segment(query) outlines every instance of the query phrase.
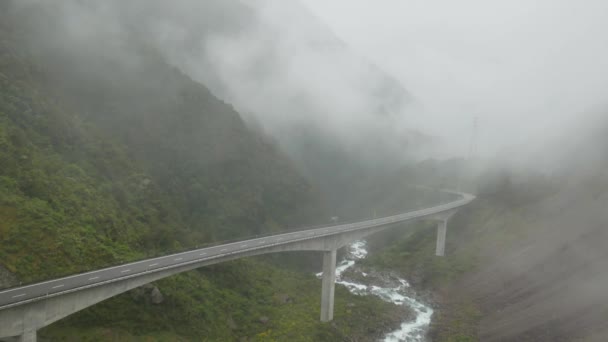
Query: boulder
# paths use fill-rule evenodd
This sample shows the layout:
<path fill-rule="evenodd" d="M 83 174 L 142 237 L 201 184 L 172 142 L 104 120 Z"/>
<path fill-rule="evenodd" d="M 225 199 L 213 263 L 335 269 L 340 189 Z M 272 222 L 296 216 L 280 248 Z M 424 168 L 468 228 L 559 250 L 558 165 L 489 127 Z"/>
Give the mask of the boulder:
<path fill-rule="evenodd" d="M 285 304 L 292 303 L 293 301 L 293 300 L 288 294 L 284 293 L 278 293 L 274 295 L 274 297 L 275 301 L 280 304 Z"/>
<path fill-rule="evenodd" d="M 151 292 L 150 295 L 151 302 L 154 304 L 160 304 L 164 301 L 164 297 L 160 291 L 157 287 L 154 287 Z"/>
<path fill-rule="evenodd" d="M 231 316 L 229 316 L 227 320 L 227 324 L 230 329 L 232 330 L 236 330 L 238 328 L 237 324 L 236 324 Z"/>

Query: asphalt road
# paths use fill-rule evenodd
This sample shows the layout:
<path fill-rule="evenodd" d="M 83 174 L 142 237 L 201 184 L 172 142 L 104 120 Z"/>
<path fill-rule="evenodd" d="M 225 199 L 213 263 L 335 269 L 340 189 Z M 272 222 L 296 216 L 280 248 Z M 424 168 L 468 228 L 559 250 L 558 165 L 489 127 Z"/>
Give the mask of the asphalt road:
<path fill-rule="evenodd" d="M 11 288 L 0 292 L 0 309 L 16 306 L 50 295 L 57 295 L 63 292 L 71 292 L 78 289 L 99 285 L 144 273 L 149 273 L 175 267 L 232 254 L 237 254 L 252 250 L 262 249 L 291 242 L 324 236 L 328 236 L 348 231 L 358 230 L 421 218 L 437 214 L 466 205 L 476 197 L 470 194 L 451 192 L 460 195 L 460 199 L 444 204 L 428 208 L 380 218 L 353 223 L 341 224 L 306 230 L 280 234 L 209 247 L 130 263 L 42 282 L 20 287 Z"/>

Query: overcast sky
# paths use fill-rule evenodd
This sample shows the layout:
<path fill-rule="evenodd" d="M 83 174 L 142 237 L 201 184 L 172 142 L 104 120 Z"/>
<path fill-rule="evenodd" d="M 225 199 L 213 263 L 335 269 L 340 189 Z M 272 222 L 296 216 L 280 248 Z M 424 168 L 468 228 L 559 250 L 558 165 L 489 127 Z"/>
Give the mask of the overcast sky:
<path fill-rule="evenodd" d="M 607 102 L 608 76 L 608 0 L 459 0 L 301 0 L 307 6 L 353 48 L 399 79 L 425 106 L 427 113 L 416 119 L 425 130 L 444 137 L 462 150 L 467 150 L 468 140 L 460 137 L 470 134 L 474 115 L 479 117 L 479 150 L 490 154 L 504 146 L 541 145 L 544 140 L 551 138 L 589 110 L 598 108 Z"/>

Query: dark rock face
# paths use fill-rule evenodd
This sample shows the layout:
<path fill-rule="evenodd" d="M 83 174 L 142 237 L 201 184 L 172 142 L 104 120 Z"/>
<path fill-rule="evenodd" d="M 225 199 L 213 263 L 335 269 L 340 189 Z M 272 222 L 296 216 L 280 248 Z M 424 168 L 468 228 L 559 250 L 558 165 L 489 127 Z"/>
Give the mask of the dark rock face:
<path fill-rule="evenodd" d="M 164 297 L 159 289 L 155 286 L 151 284 L 147 284 L 135 289 L 130 292 L 131 296 L 135 301 L 152 303 L 156 305 L 160 304 L 164 302 Z"/>
<path fill-rule="evenodd" d="M 1 265 L 0 266 L 0 289 L 8 288 L 19 284 L 17 277 L 8 270 Z"/>

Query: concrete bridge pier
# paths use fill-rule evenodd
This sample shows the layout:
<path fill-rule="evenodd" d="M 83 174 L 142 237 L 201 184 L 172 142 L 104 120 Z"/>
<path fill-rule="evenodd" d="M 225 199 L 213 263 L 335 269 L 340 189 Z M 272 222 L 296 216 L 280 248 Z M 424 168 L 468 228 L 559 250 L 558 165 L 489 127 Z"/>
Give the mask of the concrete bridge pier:
<path fill-rule="evenodd" d="M 328 322 L 333 320 L 334 304 L 335 283 L 336 275 L 336 264 L 337 250 L 334 249 L 329 251 L 324 251 L 323 260 L 322 288 L 321 301 L 321 316 L 320 318 L 321 322 Z"/>
<path fill-rule="evenodd" d="M 36 330 L 31 330 L 33 331 L 28 331 L 17 337 L 17 341 L 20 342 L 36 342 L 37 338 L 37 334 Z"/>
<path fill-rule="evenodd" d="M 444 256 L 445 252 L 445 243 L 447 231 L 447 219 L 443 219 L 438 221 L 437 233 L 436 248 L 436 256 Z"/>
<path fill-rule="evenodd" d="M 37 331 L 35 330 L 31 330 L 33 331 L 23 332 L 21 335 L 12 337 L 4 337 L 0 338 L 0 342 L 36 342 L 37 340 Z"/>
<path fill-rule="evenodd" d="M 45 326 L 45 310 L 46 308 L 44 304 L 35 304 L 32 306 L 28 306 L 18 307 L 13 310 L 14 315 L 22 318 L 18 334 L 14 340 L 21 342 L 37 342 L 37 330 Z M 11 316 L 11 313 L 7 311 L 7 315 Z"/>
<path fill-rule="evenodd" d="M 437 229 L 436 252 L 436 256 L 445 256 L 445 245 L 447 230 L 447 222 L 455 212 L 451 212 L 438 217 L 437 216 L 438 224 Z"/>

